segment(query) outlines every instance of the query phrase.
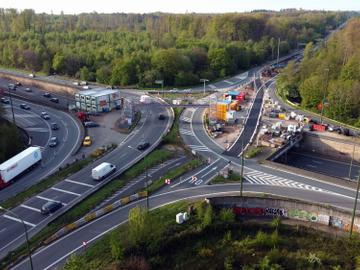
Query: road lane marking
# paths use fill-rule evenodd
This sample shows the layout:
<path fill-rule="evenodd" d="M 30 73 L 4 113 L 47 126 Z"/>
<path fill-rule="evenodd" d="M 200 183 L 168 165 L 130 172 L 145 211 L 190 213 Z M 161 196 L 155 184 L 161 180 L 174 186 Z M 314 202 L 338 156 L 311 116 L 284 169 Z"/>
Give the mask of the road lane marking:
<path fill-rule="evenodd" d="M 62 189 L 54 187 L 51 187 L 50 189 L 61 192 L 77 196 L 81 196 L 81 194 L 77 193 Z"/>
<path fill-rule="evenodd" d="M 22 220 L 19 219 L 8 215 L 6 214 L 5 214 L 2 216 L 8 219 L 16 221 L 20 223 L 22 223 L 22 222 L 27 225 L 33 227 L 37 226 L 36 225 L 32 223 Z"/>
<path fill-rule="evenodd" d="M 40 213 L 42 211 L 40 209 L 26 205 L 22 204 L 20 206 L 24 208 L 32 210 Z"/>
<path fill-rule="evenodd" d="M 225 80 L 222 82 L 232 85 L 233 83 L 233 82 L 226 80 Z"/>
<path fill-rule="evenodd" d="M 66 182 L 72 183 L 85 186 L 90 187 L 91 187 L 91 188 L 95 186 L 96 185 L 93 185 L 85 183 L 72 180 L 68 179 L 65 179 L 65 183 Z"/>
<path fill-rule="evenodd" d="M 36 198 L 48 201 L 55 202 L 59 202 L 61 201 L 51 199 L 49 198 L 38 195 L 37 194 Z M 65 207 L 66 205 L 68 204 L 61 202 Z"/>

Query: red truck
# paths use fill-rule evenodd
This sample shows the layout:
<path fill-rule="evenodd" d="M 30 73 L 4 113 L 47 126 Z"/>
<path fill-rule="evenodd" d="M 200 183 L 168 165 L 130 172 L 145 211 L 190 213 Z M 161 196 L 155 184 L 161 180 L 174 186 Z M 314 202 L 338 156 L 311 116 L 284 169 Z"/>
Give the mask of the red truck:
<path fill-rule="evenodd" d="M 311 126 L 311 130 L 313 131 L 317 131 L 324 132 L 326 130 L 326 126 L 321 124 L 314 124 Z"/>

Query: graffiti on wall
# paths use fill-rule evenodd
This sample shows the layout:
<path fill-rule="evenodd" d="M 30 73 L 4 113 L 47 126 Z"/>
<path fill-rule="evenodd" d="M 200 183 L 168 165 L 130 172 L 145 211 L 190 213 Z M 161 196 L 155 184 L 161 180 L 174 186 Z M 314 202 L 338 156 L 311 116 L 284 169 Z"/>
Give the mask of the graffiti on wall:
<path fill-rule="evenodd" d="M 288 211 L 288 217 L 291 218 L 308 221 L 329 225 L 330 216 L 314 212 L 310 212 L 305 210 L 297 209 L 293 209 Z"/>
<path fill-rule="evenodd" d="M 338 217 L 331 216 L 330 219 L 330 223 L 329 221 L 330 226 L 338 228 L 346 231 L 350 231 L 350 227 L 351 227 L 349 220 L 345 220 Z M 360 232 L 360 224 L 358 224 L 354 223 L 353 227 L 353 231 L 356 232 Z"/>
<path fill-rule="evenodd" d="M 281 208 L 271 208 L 251 207 L 235 207 L 234 209 L 233 207 L 233 212 L 237 215 L 241 215 L 260 216 L 286 216 L 286 210 Z"/>

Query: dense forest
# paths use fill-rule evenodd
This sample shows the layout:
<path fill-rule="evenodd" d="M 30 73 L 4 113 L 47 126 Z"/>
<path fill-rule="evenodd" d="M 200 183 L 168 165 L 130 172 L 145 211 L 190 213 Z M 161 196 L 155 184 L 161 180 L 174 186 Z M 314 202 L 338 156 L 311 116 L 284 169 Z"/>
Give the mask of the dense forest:
<path fill-rule="evenodd" d="M 302 106 L 317 111 L 323 110 L 324 115 L 336 120 L 342 121 L 360 127 L 360 53 L 360 18 L 354 18 L 348 23 L 344 29 L 332 35 L 330 39 L 320 48 L 315 48 L 314 44 L 310 43 L 306 46 L 303 60 L 299 66 L 292 62 L 284 69 L 278 80 L 278 89 L 281 96 L 300 101 Z"/>
<path fill-rule="evenodd" d="M 166 85 L 184 86 L 199 83 L 199 78 L 215 79 L 233 74 L 237 71 L 263 62 L 267 59 L 274 58 L 277 52 L 278 38 L 281 38 L 280 51 L 283 55 L 300 44 L 318 39 L 337 26 L 348 17 L 348 13 L 318 11 L 314 12 L 291 10 L 276 12 L 263 12 L 220 14 L 164 14 L 160 13 L 150 14 L 99 14 L 59 15 L 37 14 L 32 10 L 0 9 L 0 65 L 7 67 L 14 67 L 36 72 L 64 74 L 85 80 L 96 81 L 106 84 L 152 86 L 156 79 L 163 79 Z"/>
<path fill-rule="evenodd" d="M 6 160 L 23 150 L 24 144 L 23 145 L 23 140 L 20 133 L 15 125 L 11 124 L 4 120 L 3 119 L 3 115 L 5 112 L 3 108 L 0 103 L 0 163 L 1 163 Z"/>

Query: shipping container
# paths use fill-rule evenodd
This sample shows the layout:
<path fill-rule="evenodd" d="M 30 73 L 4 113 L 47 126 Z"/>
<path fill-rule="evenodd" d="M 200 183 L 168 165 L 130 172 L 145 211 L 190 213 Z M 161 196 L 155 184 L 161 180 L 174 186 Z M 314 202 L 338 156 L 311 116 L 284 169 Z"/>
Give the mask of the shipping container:
<path fill-rule="evenodd" d="M 326 126 L 321 124 L 314 124 L 311 126 L 311 130 L 313 131 L 317 131 L 324 132 L 326 130 Z"/>
<path fill-rule="evenodd" d="M 1 164 L 0 165 L 0 188 L 7 186 L 14 178 L 23 173 L 30 168 L 36 164 L 41 161 L 42 157 L 40 147 L 29 147 L 23 151 Z"/>

